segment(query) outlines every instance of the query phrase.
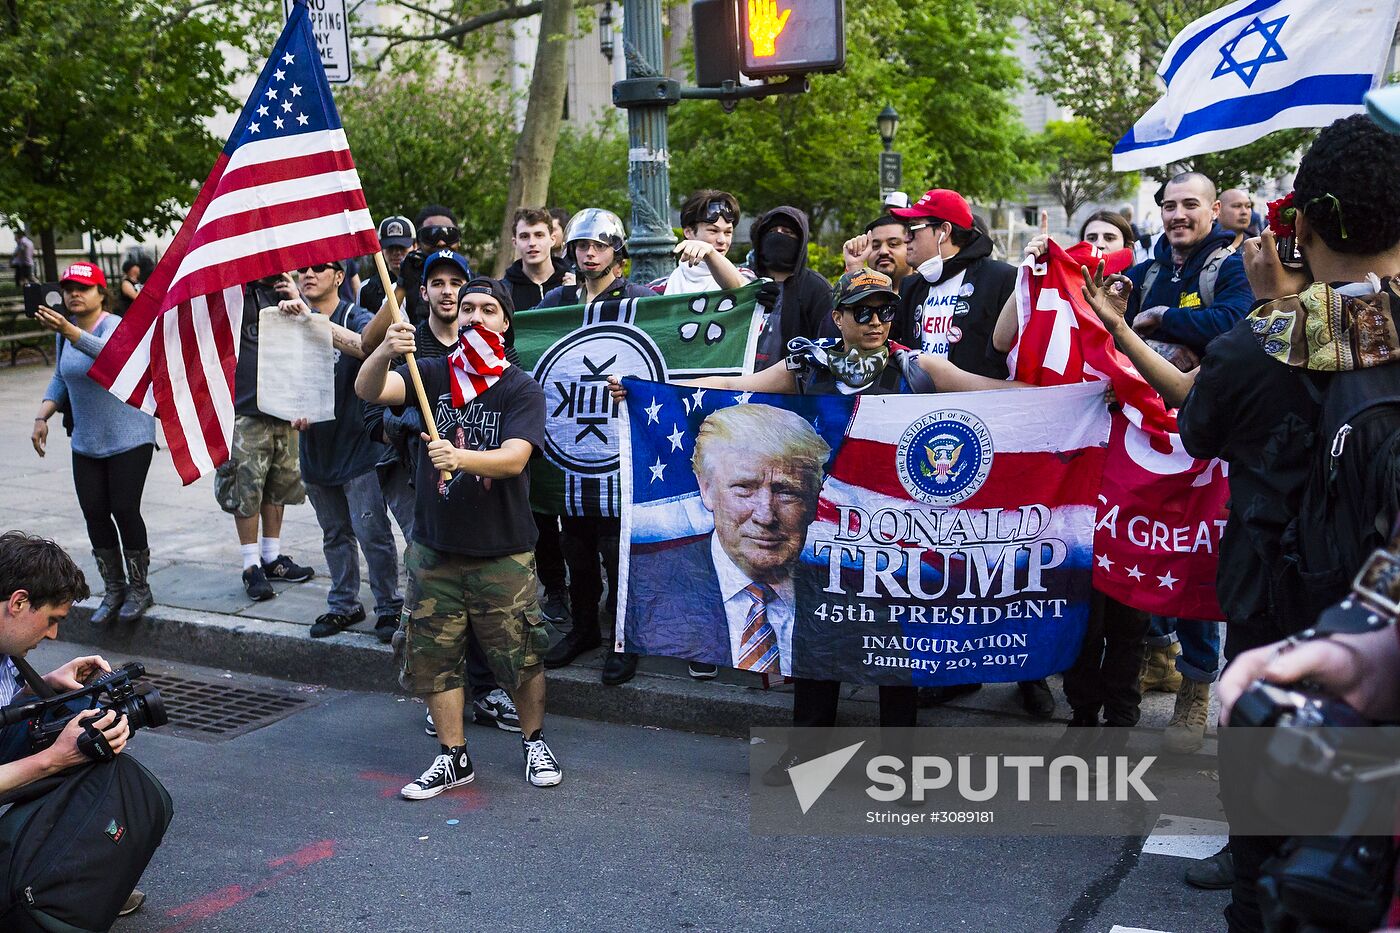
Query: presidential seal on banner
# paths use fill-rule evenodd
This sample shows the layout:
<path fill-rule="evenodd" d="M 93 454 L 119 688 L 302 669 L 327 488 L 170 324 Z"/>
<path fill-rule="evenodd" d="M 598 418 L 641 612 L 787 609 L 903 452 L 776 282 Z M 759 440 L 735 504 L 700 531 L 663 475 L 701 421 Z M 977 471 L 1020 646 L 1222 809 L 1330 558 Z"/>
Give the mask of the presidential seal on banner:
<path fill-rule="evenodd" d="M 958 410 L 935 410 L 913 422 L 903 434 L 896 450 L 896 466 L 901 483 L 913 498 L 930 505 L 942 507 L 956 505 L 969 499 L 980 489 L 990 472 L 994 452 L 990 433 L 983 421 L 974 414 Z"/>

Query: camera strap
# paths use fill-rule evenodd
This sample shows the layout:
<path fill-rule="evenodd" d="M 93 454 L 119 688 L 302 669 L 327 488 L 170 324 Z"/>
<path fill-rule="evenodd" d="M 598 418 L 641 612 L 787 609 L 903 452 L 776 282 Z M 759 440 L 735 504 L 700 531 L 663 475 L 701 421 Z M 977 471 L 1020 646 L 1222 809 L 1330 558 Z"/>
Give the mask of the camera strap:
<path fill-rule="evenodd" d="M 44 680 L 24 658 L 16 656 L 11 656 L 11 660 L 24 681 L 38 698 L 45 699 L 57 695 L 57 691 Z"/>

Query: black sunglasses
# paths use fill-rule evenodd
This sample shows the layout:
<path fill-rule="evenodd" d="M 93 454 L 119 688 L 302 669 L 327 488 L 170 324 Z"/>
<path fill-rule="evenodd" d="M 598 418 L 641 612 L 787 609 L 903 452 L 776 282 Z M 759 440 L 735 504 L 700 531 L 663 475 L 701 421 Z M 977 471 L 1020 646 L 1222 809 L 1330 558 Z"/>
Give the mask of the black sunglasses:
<path fill-rule="evenodd" d="M 439 243 L 446 244 L 456 244 L 460 238 L 460 229 L 454 225 L 432 225 L 421 228 L 418 232 L 418 241 L 425 246 L 431 246 Z"/>
<path fill-rule="evenodd" d="M 863 325 L 870 323 L 873 318 L 878 317 L 879 323 L 893 323 L 897 313 L 897 305 L 893 302 L 889 302 L 876 306 L 866 304 L 848 305 L 843 309 L 850 313 L 856 323 Z"/>
<path fill-rule="evenodd" d="M 716 199 L 708 202 L 700 218 L 701 222 L 712 223 L 721 218 L 732 224 L 737 223 L 737 212 L 725 201 Z"/>
<path fill-rule="evenodd" d="M 323 263 L 314 265 L 307 267 L 303 267 L 297 271 L 301 274 L 305 274 L 309 271 L 314 272 L 319 274 L 331 269 L 337 269 L 339 272 L 339 267 L 332 264 Z"/>

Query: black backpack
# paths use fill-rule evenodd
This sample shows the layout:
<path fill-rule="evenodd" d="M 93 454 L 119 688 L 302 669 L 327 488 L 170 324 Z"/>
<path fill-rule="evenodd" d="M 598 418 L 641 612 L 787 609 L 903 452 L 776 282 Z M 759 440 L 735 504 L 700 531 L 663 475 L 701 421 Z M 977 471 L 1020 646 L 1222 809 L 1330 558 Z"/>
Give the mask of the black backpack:
<path fill-rule="evenodd" d="M 158 780 L 129 754 L 120 754 L 109 762 L 88 764 L 24 789 L 30 795 L 13 805 L 0 819 L 0 930 L 28 933 L 91 933 L 109 930 L 159 845 L 173 815 L 172 799 Z"/>
<path fill-rule="evenodd" d="M 1285 568 L 1301 587 L 1299 609 L 1311 625 L 1323 609 L 1348 595 L 1352 579 L 1372 552 L 1385 544 L 1400 509 L 1400 365 L 1386 365 L 1332 374 L 1324 392 L 1308 373 L 1307 378 L 1321 404 L 1314 454 L 1296 516 L 1285 529 L 1282 543 Z"/>

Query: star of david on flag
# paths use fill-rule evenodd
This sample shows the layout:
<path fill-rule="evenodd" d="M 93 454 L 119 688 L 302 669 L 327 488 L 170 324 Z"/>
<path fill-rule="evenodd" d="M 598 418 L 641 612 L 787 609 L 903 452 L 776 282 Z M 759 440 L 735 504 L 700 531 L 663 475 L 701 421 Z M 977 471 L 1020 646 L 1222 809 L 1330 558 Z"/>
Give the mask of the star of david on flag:
<path fill-rule="evenodd" d="M 1266 23 L 1256 17 L 1236 36 L 1220 48 L 1222 59 L 1211 78 L 1216 78 L 1233 73 L 1238 75 L 1247 87 L 1251 87 L 1261 68 L 1266 64 L 1287 60 L 1287 56 L 1278 41 L 1278 34 L 1289 17 L 1284 16 Z M 1258 35 L 1262 40 L 1262 47 L 1253 58 L 1245 58 L 1244 53 L 1249 47 L 1242 51 L 1240 47 L 1242 43 L 1248 43 L 1251 37 Z"/>
<path fill-rule="evenodd" d="M 1237 0 L 1189 24 L 1172 42 L 1157 70 L 1166 92 L 1113 148 L 1113 168 L 1120 172 L 1180 162 L 1196 155 L 1240 147 L 1278 129 L 1326 126 L 1336 119 L 1364 111 L 1363 97 L 1382 80 L 1400 7 L 1400 0 Z"/>

